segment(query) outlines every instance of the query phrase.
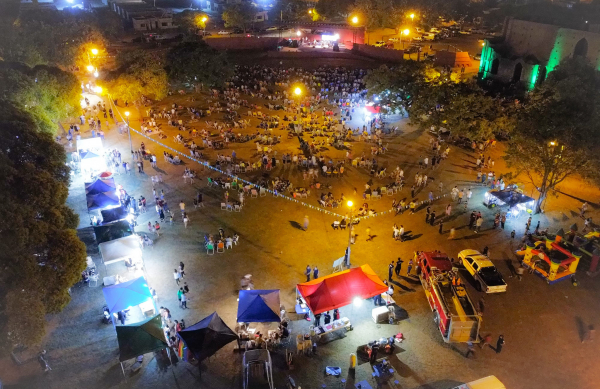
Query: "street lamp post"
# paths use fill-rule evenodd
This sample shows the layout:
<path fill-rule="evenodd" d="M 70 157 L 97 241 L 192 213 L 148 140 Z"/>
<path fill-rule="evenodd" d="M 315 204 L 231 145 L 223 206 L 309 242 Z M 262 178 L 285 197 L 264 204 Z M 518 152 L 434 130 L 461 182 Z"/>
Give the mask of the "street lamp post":
<path fill-rule="evenodd" d="M 206 24 L 207 20 L 208 20 L 206 16 L 203 16 L 201 19 L 201 20 L 203 24 L 203 38 L 206 34 L 205 35 Z"/>
<path fill-rule="evenodd" d="M 129 138 L 130 148 L 132 159 L 133 162 L 133 151 L 131 135 L 129 121 L 129 114 L 130 114 L 127 110 L 125 113 L 127 125 L 127 130 Z"/>

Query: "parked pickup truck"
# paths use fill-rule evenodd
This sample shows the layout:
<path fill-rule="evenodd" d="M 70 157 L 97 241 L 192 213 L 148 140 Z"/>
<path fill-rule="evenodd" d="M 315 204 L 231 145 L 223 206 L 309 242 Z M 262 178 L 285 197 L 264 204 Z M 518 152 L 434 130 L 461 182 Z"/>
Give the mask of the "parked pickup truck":
<path fill-rule="evenodd" d="M 465 268 L 474 278 L 476 282 L 475 286 L 479 291 L 483 291 L 487 293 L 495 293 L 506 292 L 507 285 L 502 276 L 495 267 L 488 257 L 475 250 L 462 250 L 458 255 L 459 260 Z"/>

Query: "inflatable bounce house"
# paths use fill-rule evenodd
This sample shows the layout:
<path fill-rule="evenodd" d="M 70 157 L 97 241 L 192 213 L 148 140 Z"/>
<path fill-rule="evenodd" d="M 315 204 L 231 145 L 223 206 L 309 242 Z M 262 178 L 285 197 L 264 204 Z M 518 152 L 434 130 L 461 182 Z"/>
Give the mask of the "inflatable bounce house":
<path fill-rule="evenodd" d="M 576 271 L 581 257 L 581 252 L 573 253 L 566 247 L 568 247 L 562 239 L 564 232 L 561 228 L 555 236 L 533 236 L 527 241 L 524 249 L 516 252 L 517 255 L 523 256 L 523 266 L 534 270 L 535 274 L 546 280 L 550 284 L 567 279 L 574 275 Z"/>

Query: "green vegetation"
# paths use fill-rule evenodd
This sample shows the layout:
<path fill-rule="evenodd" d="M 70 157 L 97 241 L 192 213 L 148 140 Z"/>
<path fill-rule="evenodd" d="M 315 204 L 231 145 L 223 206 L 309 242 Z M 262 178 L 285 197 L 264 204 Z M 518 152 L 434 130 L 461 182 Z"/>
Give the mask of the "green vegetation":
<path fill-rule="evenodd" d="M 110 92 L 113 98 L 130 102 L 137 101 L 143 96 L 158 100 L 164 98 L 167 94 L 168 89 L 167 80 L 167 74 L 164 68 L 163 60 L 158 54 L 154 54 L 143 50 L 136 50 L 129 52 L 121 52 L 117 57 L 117 61 L 118 69 L 107 76 Z"/>
<path fill-rule="evenodd" d="M 172 48 L 168 53 L 166 59 L 166 68 L 170 79 L 175 82 L 179 82 L 202 86 L 219 87 L 223 86 L 226 80 L 230 79 L 233 75 L 233 66 L 227 62 L 225 54 L 217 51 L 209 46 L 203 41 L 197 42 L 184 42 Z"/>
<path fill-rule="evenodd" d="M 222 13 L 222 18 L 225 23 L 225 27 L 237 27 L 243 29 L 245 33 L 247 27 L 253 23 L 254 17 L 257 11 L 256 7 L 250 3 L 243 2 L 245 3 L 236 4 L 229 7 Z"/>

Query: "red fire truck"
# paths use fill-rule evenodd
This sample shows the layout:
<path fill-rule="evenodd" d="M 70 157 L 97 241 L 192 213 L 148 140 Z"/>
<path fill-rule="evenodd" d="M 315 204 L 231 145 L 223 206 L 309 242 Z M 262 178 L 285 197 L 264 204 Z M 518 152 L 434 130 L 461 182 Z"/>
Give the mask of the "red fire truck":
<path fill-rule="evenodd" d="M 438 251 L 432 252 L 419 252 L 416 256 L 416 261 L 419 265 L 420 270 L 419 277 L 434 315 L 434 321 L 438 326 L 445 342 L 478 342 L 481 319 L 458 275 L 457 271 L 453 269 L 452 264 L 447 255 Z"/>

